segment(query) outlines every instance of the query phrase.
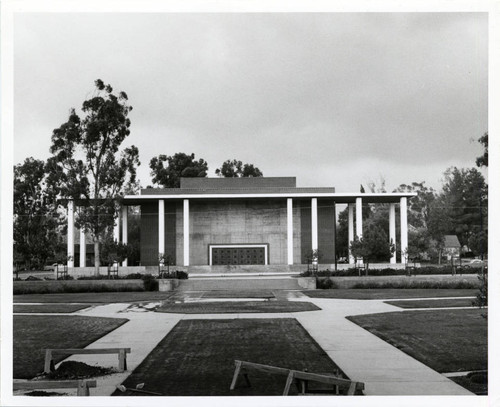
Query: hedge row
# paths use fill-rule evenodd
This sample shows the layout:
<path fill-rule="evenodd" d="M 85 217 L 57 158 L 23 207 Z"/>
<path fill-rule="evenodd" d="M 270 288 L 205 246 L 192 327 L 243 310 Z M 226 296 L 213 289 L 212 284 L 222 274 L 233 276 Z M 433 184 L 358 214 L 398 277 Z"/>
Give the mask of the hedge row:
<path fill-rule="evenodd" d="M 320 270 L 315 273 L 308 271 L 302 272 L 299 276 L 306 277 L 314 276 L 323 277 L 346 277 L 359 276 L 359 270 L 355 268 L 350 268 L 345 270 Z M 443 266 L 435 267 L 425 266 L 423 267 L 417 267 L 413 273 L 411 274 L 424 275 L 452 274 L 452 266 Z M 382 268 L 382 269 L 368 268 L 368 276 L 391 276 L 406 275 L 407 273 L 405 269 Z M 463 267 L 456 270 L 456 274 L 477 274 L 480 270 L 480 268 L 468 267 Z M 361 270 L 362 275 L 365 275 L 365 270 Z"/>

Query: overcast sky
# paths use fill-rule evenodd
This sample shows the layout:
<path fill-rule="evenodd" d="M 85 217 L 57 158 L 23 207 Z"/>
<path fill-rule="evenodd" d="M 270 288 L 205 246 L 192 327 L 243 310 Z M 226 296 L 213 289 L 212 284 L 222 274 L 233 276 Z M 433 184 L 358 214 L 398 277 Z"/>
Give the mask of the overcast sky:
<path fill-rule="evenodd" d="M 14 20 L 15 164 L 30 156 L 42 159 L 48 158 L 52 131 L 66 120 L 71 107 L 78 108 L 93 92 L 95 78 L 111 84 L 116 91 L 125 91 L 134 109 L 131 113 L 131 134 L 123 145 L 138 145 L 141 162 L 139 177 L 143 186 L 151 184 L 149 161 L 157 154 L 192 153 L 208 162 L 211 177 L 224 160 L 234 158 L 257 165 L 266 176 L 296 176 L 298 186 L 335 186 L 338 192 L 357 192 L 360 184 L 385 179 L 390 190 L 402 183 L 425 180 L 429 185 L 439 189 L 443 171 L 450 166 L 473 167 L 482 150 L 477 140 L 487 129 L 488 67 L 488 22 L 486 13 L 403 13 L 161 14 L 123 14 L 48 13 L 44 14 L 17 14 Z"/>

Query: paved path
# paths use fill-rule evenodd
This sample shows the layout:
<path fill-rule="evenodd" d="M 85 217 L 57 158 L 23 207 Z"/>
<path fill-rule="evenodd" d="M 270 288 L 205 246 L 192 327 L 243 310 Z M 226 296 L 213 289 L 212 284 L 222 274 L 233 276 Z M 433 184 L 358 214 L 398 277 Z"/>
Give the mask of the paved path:
<path fill-rule="evenodd" d="M 320 307 L 321 311 L 267 314 L 176 314 L 149 312 L 143 308 L 126 304 L 113 304 L 96 306 L 73 313 L 75 315 L 128 318 L 130 321 L 88 346 L 88 348 L 109 347 L 130 347 L 133 351 L 127 356 L 128 371 L 97 378 L 97 388 L 91 390 L 91 394 L 101 396 L 110 395 L 172 329 L 179 320 L 186 319 L 282 318 L 296 318 L 336 364 L 353 380 L 365 382 L 365 395 L 474 395 L 472 393 L 355 324 L 347 320 L 345 316 L 384 312 L 407 311 L 388 304 L 381 300 L 318 299 L 306 297 L 298 292 L 290 292 L 289 299 L 293 301 L 309 301 Z M 106 366 L 117 366 L 118 361 L 116 355 L 74 355 L 67 359 L 82 361 L 88 364 Z"/>

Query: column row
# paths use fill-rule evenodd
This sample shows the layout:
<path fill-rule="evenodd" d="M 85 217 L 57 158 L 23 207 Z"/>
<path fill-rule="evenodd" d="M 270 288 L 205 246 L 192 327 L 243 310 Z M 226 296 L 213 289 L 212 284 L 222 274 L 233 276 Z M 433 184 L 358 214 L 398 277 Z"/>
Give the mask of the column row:
<path fill-rule="evenodd" d="M 75 266 L 74 259 L 75 255 L 74 248 L 74 235 L 75 231 L 74 218 L 74 201 L 69 199 L 67 207 L 67 219 L 68 223 L 67 244 L 67 255 L 69 260 L 67 262 L 68 267 L 71 268 Z M 79 254 L 79 267 L 86 267 L 86 234 L 84 229 L 80 229 L 79 236 L 80 247 Z M 121 209 L 122 233 L 122 244 L 128 244 L 128 207 L 124 205 Z M 113 230 L 113 239 L 118 243 L 120 239 L 119 228 L 119 222 L 120 216 L 115 219 Z M 122 266 L 126 267 L 128 264 L 127 258 L 122 262 Z"/>

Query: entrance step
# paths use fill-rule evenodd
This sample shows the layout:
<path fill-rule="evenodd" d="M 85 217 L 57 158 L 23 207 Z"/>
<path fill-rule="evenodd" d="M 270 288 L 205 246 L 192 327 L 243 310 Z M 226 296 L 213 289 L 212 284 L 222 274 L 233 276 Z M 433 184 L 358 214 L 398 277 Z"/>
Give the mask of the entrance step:
<path fill-rule="evenodd" d="M 311 288 L 309 278 L 300 278 L 287 276 L 285 277 L 264 277 L 262 276 L 250 278 L 246 277 L 220 277 L 210 278 L 206 277 L 200 278 L 190 278 L 187 280 L 179 280 L 180 284 L 176 291 L 209 291 L 248 290 L 301 290 Z"/>
<path fill-rule="evenodd" d="M 187 271 L 190 275 L 195 274 L 215 274 L 219 275 L 228 274 L 247 274 L 245 273 L 254 274 L 284 274 L 299 273 L 307 269 L 307 265 L 215 265 L 211 266 L 207 265 L 196 265 L 192 266 L 189 266 Z"/>

